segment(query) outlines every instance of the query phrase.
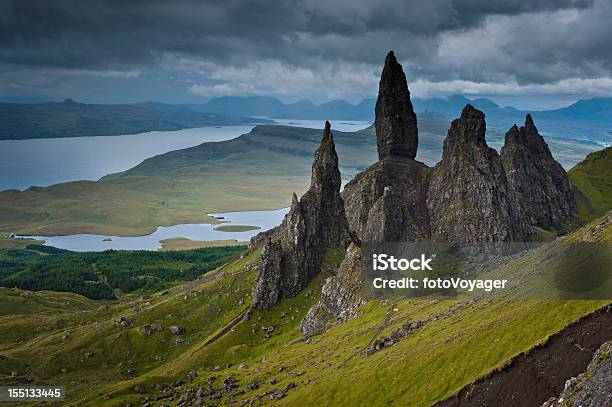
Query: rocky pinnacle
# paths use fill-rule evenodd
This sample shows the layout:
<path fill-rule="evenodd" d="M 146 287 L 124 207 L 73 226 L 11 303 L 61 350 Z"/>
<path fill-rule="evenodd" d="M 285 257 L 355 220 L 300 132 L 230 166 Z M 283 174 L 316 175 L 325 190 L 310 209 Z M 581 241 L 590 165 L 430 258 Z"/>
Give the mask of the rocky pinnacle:
<path fill-rule="evenodd" d="M 345 246 L 349 243 L 350 235 L 344 207 L 344 203 L 340 195 L 341 177 L 338 167 L 338 159 L 329 122 L 326 122 L 322 140 L 314 155 L 310 189 L 299 199 L 294 193 L 290 210 L 279 227 L 275 228 L 264 245 L 262 252 L 261 272 L 253 292 L 253 306 L 262 309 L 269 309 L 280 299 L 293 297 L 306 287 L 313 277 L 319 273 L 324 255 L 328 249 Z"/>
<path fill-rule="evenodd" d="M 379 92 L 375 110 L 375 126 L 379 159 L 384 159 L 393 156 L 401 156 L 411 158 L 415 158 L 417 150 L 418 140 L 417 118 L 412 105 L 405 75 L 401 66 L 397 61 L 393 51 L 390 51 L 386 58 L 379 85 Z"/>
<path fill-rule="evenodd" d="M 539 133 L 533 121 L 532 117 L 528 114 L 525 121 L 525 125 L 519 128 L 515 125 L 506 133 L 505 143 L 501 151 L 502 162 L 510 185 L 520 204 L 529 223 L 539 227 L 561 229 L 572 223 L 575 216 L 576 208 L 575 200 L 567 174 L 559 163 L 555 161 L 544 139 Z"/>
<path fill-rule="evenodd" d="M 326 121 L 322 140 L 319 147 L 315 152 L 312 169 L 311 182 L 311 188 L 317 189 L 328 188 L 332 191 L 340 191 L 341 181 L 341 176 L 338 165 L 338 157 L 336 152 L 330 123 Z"/>
<path fill-rule="evenodd" d="M 468 242 L 491 241 L 523 241 L 529 233 L 529 229 L 521 215 L 520 207 L 509 185 L 499 156 L 496 151 L 488 146 L 485 139 L 486 126 L 484 113 L 467 104 L 462 112 L 461 118 L 453 121 L 444 144 L 442 161 L 437 164 L 432 173 L 428 193 L 427 204 L 431 219 L 432 236 L 435 240 Z"/>

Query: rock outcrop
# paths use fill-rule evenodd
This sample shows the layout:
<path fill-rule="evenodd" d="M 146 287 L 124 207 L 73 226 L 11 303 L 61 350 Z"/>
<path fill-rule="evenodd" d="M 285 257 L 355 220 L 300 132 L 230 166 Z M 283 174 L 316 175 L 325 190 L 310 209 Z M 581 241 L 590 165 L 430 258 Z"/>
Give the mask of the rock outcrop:
<path fill-rule="evenodd" d="M 261 271 L 255 285 L 253 294 L 254 298 L 253 302 L 253 306 L 257 308 L 268 309 L 277 303 L 280 299 L 281 294 L 283 290 L 283 282 L 281 279 L 285 273 L 283 271 L 283 248 L 278 238 L 274 239 L 269 237 L 263 246 L 261 256 Z"/>
<path fill-rule="evenodd" d="M 417 123 L 404 73 L 392 52 L 388 53 L 381 77 L 375 111 L 376 115 L 375 124 L 379 161 L 358 175 L 346 185 L 343 192 L 349 224 L 359 239 L 366 241 L 419 240 L 429 237 L 429 222 L 425 200 L 427 193 L 426 165 L 414 160 L 418 143 Z"/>
<path fill-rule="evenodd" d="M 503 157 L 487 145 L 485 138 L 486 127 L 484 113 L 467 104 L 459 119 L 453 121 L 445 139 L 442 159 L 433 169 L 415 160 L 418 141 L 417 124 L 404 72 L 391 51 L 387 56 L 381 78 L 376 108 L 375 126 L 379 160 L 349 182 L 340 195 L 341 180 L 331 128 L 327 122 L 321 145 L 315 154 L 310 189 L 298 200 L 294 193 L 290 210 L 280 226 L 253 239 L 252 246 L 262 247 L 261 272 L 253 292 L 253 307 L 267 310 L 281 299 L 295 296 L 319 273 L 325 252 L 332 248 L 346 247 L 351 243 L 337 273 L 326 280 L 319 302 L 311 308 L 300 326 L 304 336 L 317 335 L 333 325 L 353 317 L 364 300 L 360 295 L 361 243 L 400 241 L 500 242 L 507 241 L 525 241 L 532 232 L 531 225 L 554 225 L 570 216 L 572 209 L 567 176 L 553 158 L 530 118 L 522 129 L 513 128 L 507 137 Z M 536 185 L 520 186 L 532 183 L 535 176 L 543 195 L 525 196 Z M 542 204 L 550 209 L 543 214 L 536 214 Z M 530 216 L 524 215 L 528 207 Z"/>
<path fill-rule="evenodd" d="M 531 116 L 527 115 L 524 126 L 519 128 L 515 125 L 506 133 L 505 142 L 500 154 L 509 184 L 521 205 L 528 222 L 532 225 L 547 229 L 551 228 L 560 229 L 573 221 L 577 210 L 574 196 L 568 176 L 562 167 L 553 157 L 546 143 L 535 126 Z"/>
<path fill-rule="evenodd" d="M 401 66 L 397 61 L 393 51 L 390 51 L 386 57 L 379 85 L 379 92 L 375 110 L 376 117 L 375 124 L 379 159 L 384 159 L 391 156 L 400 156 L 415 159 L 418 142 L 417 118 L 412 105 L 405 75 Z"/>
<path fill-rule="evenodd" d="M 329 122 L 326 122 L 323 138 L 319 147 L 315 153 L 310 188 L 300 199 L 294 194 L 290 210 L 281 224 L 271 232 L 266 233 L 266 240 L 262 249 L 262 258 L 261 271 L 253 292 L 253 307 L 261 309 L 268 309 L 277 303 L 280 299 L 294 297 L 304 288 L 319 271 L 325 252 L 329 249 L 347 245 L 351 239 L 345 213 L 343 200 L 340 196 L 341 177 L 338 167 L 338 159 Z"/>
<path fill-rule="evenodd" d="M 323 285 L 320 300 L 309 311 L 301 323 L 300 329 L 302 334 L 307 337 L 322 333 L 337 323 L 345 322 L 358 314 L 358 309 L 365 301 L 359 294 L 362 285 L 361 276 L 361 249 L 353 243 L 348 248 L 344 259 L 340 265 L 336 275 L 329 277 Z"/>
<path fill-rule="evenodd" d="M 344 199 L 350 228 L 363 241 L 414 241 L 427 239 L 430 233 L 429 226 L 429 218 L 426 204 L 427 188 L 427 166 L 412 159 L 400 157 L 393 157 L 379 161 L 357 176 L 345 186 L 342 195 Z"/>
<path fill-rule="evenodd" d="M 608 406 L 612 405 L 612 340 L 603 344 L 595 353 L 592 360 L 588 366 L 586 371 L 576 377 L 569 379 L 565 384 L 562 394 L 557 398 L 554 397 L 543 404 L 542 407 L 591 407 Z"/>
<path fill-rule="evenodd" d="M 460 119 L 453 120 L 444 143 L 442 160 L 433 169 L 430 180 L 427 200 L 433 240 L 465 242 L 492 241 L 524 241 L 530 232 L 506 177 L 501 159 L 496 151 L 488 146 L 485 139 L 486 126 L 484 113 L 468 104 L 463 110 Z"/>
<path fill-rule="evenodd" d="M 429 237 L 429 222 L 426 203 L 427 189 L 426 165 L 414 160 L 418 143 L 417 119 L 412 106 L 404 72 L 391 51 L 387 56 L 381 78 L 375 112 L 375 124 L 379 161 L 357 176 L 345 186 L 342 196 L 344 200 L 350 229 L 355 233 L 356 240 L 377 241 L 421 240 Z M 335 324 L 355 317 L 358 307 L 365 301 L 360 295 L 361 250 L 354 244 L 349 247 L 337 274 L 327 279 L 323 287 L 320 301 L 310 309 L 301 326 L 302 335 L 309 336 L 319 334 Z"/>

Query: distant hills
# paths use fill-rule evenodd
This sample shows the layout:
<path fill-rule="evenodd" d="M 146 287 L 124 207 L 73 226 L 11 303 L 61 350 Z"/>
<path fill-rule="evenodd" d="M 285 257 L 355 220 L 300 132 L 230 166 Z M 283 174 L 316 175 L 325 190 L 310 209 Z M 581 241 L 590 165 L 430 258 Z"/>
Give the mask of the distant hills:
<path fill-rule="evenodd" d="M 541 111 L 530 111 L 519 110 L 512 107 L 501 107 L 490 100 L 485 98 L 470 100 L 458 94 L 445 99 L 415 99 L 414 103 L 416 112 L 427 111 L 433 111 L 441 113 L 448 119 L 454 119 L 462 107 L 468 102 L 486 113 L 487 127 L 499 130 L 506 131 L 515 123 L 521 123 L 527 113 L 531 113 L 539 128 L 545 134 L 557 137 L 561 137 L 589 139 L 608 146 L 612 141 L 612 98 L 596 98 L 578 101 L 570 106 L 558 109 Z"/>
<path fill-rule="evenodd" d="M 205 104 L 186 104 L 174 105 L 155 102 L 146 102 L 139 105 L 168 109 L 182 108 L 200 112 L 207 112 L 228 115 L 238 115 L 242 116 L 296 119 L 363 120 L 371 120 L 375 102 L 374 98 L 367 98 L 355 105 L 343 100 L 335 100 L 318 105 L 309 100 L 301 100 L 294 103 L 285 104 L 277 98 L 268 96 L 252 96 L 246 97 L 227 96 L 214 98 Z"/>
<path fill-rule="evenodd" d="M 69 98 L 61 102 L 31 103 L 0 103 L 0 140 L 17 139 L 98 136 L 133 134 L 151 131 L 164 131 L 207 126 L 238 125 L 261 123 L 269 123 L 270 120 L 239 117 L 238 115 L 228 115 L 216 113 L 205 113 L 179 107 L 168 109 L 159 108 L 154 105 L 110 105 L 77 103 Z"/>
<path fill-rule="evenodd" d="M 510 107 L 502 107 L 486 98 L 469 99 L 461 95 L 453 95 L 446 98 L 412 98 L 414 109 L 421 117 L 429 119 L 439 119 L 452 120 L 458 117 L 464 106 L 468 103 L 485 112 L 488 126 L 493 129 L 507 131 L 514 123 L 522 123 L 527 113 L 531 113 L 542 132 L 559 137 L 588 138 L 606 145 L 612 141 L 612 98 L 598 98 L 581 100 L 565 108 L 542 111 L 525 111 Z M 275 97 L 255 96 L 252 97 L 217 97 L 203 104 L 180 105 L 181 107 L 203 112 L 210 112 L 243 116 L 259 116 L 275 118 L 346 120 L 354 120 L 373 121 L 375 98 L 366 98 L 356 105 L 343 100 L 336 100 L 318 105 L 306 100 L 285 104 Z"/>
<path fill-rule="evenodd" d="M 610 175 L 612 174 L 612 146 L 605 149 L 590 153 L 585 160 L 579 163 L 571 169 L 568 173 L 573 184 L 576 188 L 578 209 L 582 218 L 588 221 L 593 220 L 605 214 L 612 206 L 612 183 Z"/>
<path fill-rule="evenodd" d="M 301 100 L 294 103 L 284 103 L 277 98 L 268 96 L 226 96 L 214 98 L 203 104 L 167 104 L 153 101 L 133 104 L 106 105 L 77 103 L 69 99 L 62 102 L 28 103 L 0 103 L 0 139 L 18 139 L 52 137 L 68 137 L 131 134 L 155 130 L 176 130 L 185 128 L 262 123 L 272 123 L 271 119 L 312 119 L 373 121 L 375 98 L 366 98 L 356 105 L 343 100 L 335 100 L 318 105 L 308 100 Z M 601 146 L 612 145 L 612 98 L 597 98 L 582 100 L 564 108 L 542 111 L 525 111 L 510 107 L 502 107 L 487 98 L 469 99 L 461 95 L 453 95 L 445 98 L 412 98 L 414 108 L 420 119 L 443 121 L 449 121 L 459 117 L 462 108 L 468 103 L 486 113 L 487 126 L 491 129 L 506 132 L 514 123 L 523 123 L 526 113 L 531 113 L 541 132 L 548 136 L 586 140 Z"/>
<path fill-rule="evenodd" d="M 210 222 L 209 213 L 236 211 L 275 209 L 289 206 L 292 192 L 302 193 L 309 184 L 313 152 L 320 142 L 322 130 L 278 125 L 262 125 L 254 128 L 249 133 L 233 139 L 219 142 L 207 142 L 200 145 L 155 156 L 126 171 L 108 176 L 99 181 L 82 181 L 61 183 L 48 187 L 32 187 L 25 191 L 9 190 L 0 192 L 0 232 L 15 232 L 34 235 L 61 235 L 77 233 L 90 233 L 120 236 L 132 236 L 150 234 L 160 225 Z M 377 160 L 376 140 L 373 127 L 354 132 L 333 131 L 343 179 L 347 181 Z M 419 116 L 419 149 L 416 159 L 430 166 L 434 165 L 441 159 L 443 142 L 449 127 L 448 121 L 427 120 Z M 546 139 L 554 156 L 566 169 L 571 167 L 597 148 L 593 145 L 555 138 Z M 494 130 L 487 130 L 487 143 L 498 150 L 504 142 L 504 134 Z"/>

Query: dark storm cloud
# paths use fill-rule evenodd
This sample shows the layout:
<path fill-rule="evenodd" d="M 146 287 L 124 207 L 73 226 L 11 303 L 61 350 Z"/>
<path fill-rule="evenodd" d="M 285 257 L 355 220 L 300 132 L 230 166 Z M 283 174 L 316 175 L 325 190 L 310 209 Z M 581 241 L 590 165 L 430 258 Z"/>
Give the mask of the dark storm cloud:
<path fill-rule="evenodd" d="M 195 55 L 222 61 L 239 53 L 247 57 L 254 56 L 298 60 L 301 49 L 291 50 L 291 37 L 305 35 L 314 37 L 335 36 L 358 37 L 378 32 L 387 33 L 390 38 L 399 35 L 420 37 L 424 41 L 448 30 L 465 30 L 478 25 L 489 15 L 513 15 L 528 11 L 555 10 L 561 8 L 582 8 L 591 5 L 590 1 L 509 1 L 443 0 L 421 1 L 390 0 L 381 2 L 336 0 L 272 1 L 235 0 L 225 1 L 123 1 L 119 0 L 93 1 L 3 0 L 1 4 L 0 43 L 3 60 L 8 62 L 70 68 L 110 66 L 116 67 L 131 66 L 150 63 L 162 53 L 167 52 Z M 348 51 L 346 56 L 360 59 L 372 53 L 365 49 L 358 53 Z M 317 50 L 324 55 L 326 50 Z"/>
<path fill-rule="evenodd" d="M 89 1 L 77 0 L 0 0 L 0 63 L 20 69 L 83 73 L 111 77 L 133 77 L 135 72 L 158 70 L 166 75 L 179 75 L 184 82 L 194 81 L 194 92 L 258 93 L 268 88 L 252 88 L 248 81 L 272 71 L 285 93 L 300 92 L 290 77 L 294 69 L 300 82 L 319 75 L 333 77 L 333 71 L 352 64 L 347 80 L 357 83 L 377 71 L 387 50 L 393 48 L 405 64 L 411 80 L 434 82 L 497 82 L 540 85 L 575 78 L 608 78 L 612 70 L 612 48 L 609 44 L 612 9 L 608 0 L 434 0 L 424 1 L 384 0 L 380 1 L 336 0 L 267 1 L 257 0 L 200 1 L 122 0 Z"/>

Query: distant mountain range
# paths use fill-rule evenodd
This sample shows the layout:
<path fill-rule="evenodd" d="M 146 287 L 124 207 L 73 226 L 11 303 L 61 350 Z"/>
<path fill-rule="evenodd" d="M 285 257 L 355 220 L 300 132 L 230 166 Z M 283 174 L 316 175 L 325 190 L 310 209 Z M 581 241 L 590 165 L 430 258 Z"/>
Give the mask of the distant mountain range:
<path fill-rule="evenodd" d="M 155 130 L 171 130 L 216 125 L 233 125 L 257 123 L 272 123 L 271 119 L 312 119 L 373 121 L 375 98 L 366 98 L 356 105 L 343 100 L 335 100 L 318 105 L 306 99 L 293 103 L 284 103 L 276 97 L 254 96 L 247 97 L 227 96 L 214 98 L 204 104 L 167 104 L 153 101 L 133 104 L 110 105 L 77 103 L 69 99 L 63 102 L 27 103 L 0 103 L 0 139 L 19 139 L 49 137 L 63 137 L 131 134 Z M 414 108 L 420 119 L 446 122 L 457 118 L 465 105 L 469 103 L 486 113 L 487 126 L 491 129 L 506 132 L 514 123 L 523 123 L 527 113 L 531 113 L 541 132 L 547 136 L 585 140 L 604 146 L 612 145 L 612 98 L 597 98 L 582 100 L 564 108 L 541 111 L 526 111 L 507 106 L 503 108 L 487 98 L 469 99 L 461 95 L 453 95 L 446 98 L 412 98 Z"/>
<path fill-rule="evenodd" d="M 119 105 L 85 104 L 66 99 L 62 102 L 28 103 L 0 103 L 0 140 L 44 138 L 99 136 L 134 134 L 151 131 L 176 130 L 207 126 L 236 125 L 268 123 L 272 121 L 214 113 L 206 113 L 178 107 L 173 109 L 160 109 L 152 106 L 127 104 Z"/>
<path fill-rule="evenodd" d="M 367 98 L 358 104 L 354 105 L 344 100 L 335 100 L 318 105 L 309 100 L 301 100 L 294 103 L 285 104 L 277 98 L 266 96 L 259 96 L 241 97 L 227 96 L 215 98 L 204 104 L 188 104 L 172 105 L 155 102 L 147 102 L 140 104 L 145 106 L 166 109 L 184 108 L 200 112 L 208 112 L 222 114 L 230 114 L 257 117 L 266 117 L 282 119 L 318 119 L 341 120 L 373 120 L 372 114 L 375 102 L 374 98 Z"/>
<path fill-rule="evenodd" d="M 514 123 L 522 123 L 527 113 L 531 113 L 539 128 L 545 134 L 557 137 L 586 138 L 608 146 L 612 141 L 612 98 L 597 98 L 580 100 L 569 106 L 559 109 L 540 111 L 529 111 L 519 110 L 513 107 L 501 107 L 489 99 L 485 98 L 470 100 L 460 95 L 455 95 L 444 99 L 414 99 L 415 111 L 420 112 L 436 112 L 441 114 L 449 120 L 458 117 L 460 111 L 466 103 L 470 103 L 475 107 L 485 112 L 487 121 L 487 126 L 496 130 L 507 131 Z"/>
<path fill-rule="evenodd" d="M 446 98 L 413 98 L 414 110 L 422 117 L 449 121 L 459 117 L 461 110 L 468 103 L 485 112 L 489 128 L 506 131 L 514 124 L 523 122 L 527 113 L 531 113 L 543 133 L 560 137 L 589 138 L 605 144 L 612 142 L 612 98 L 596 98 L 579 101 L 565 108 L 542 111 L 525 111 L 510 107 L 501 107 L 488 98 L 469 99 L 461 95 L 453 95 Z M 356 120 L 373 121 L 375 98 L 366 98 L 356 105 L 343 100 L 336 100 L 317 105 L 307 99 L 293 103 L 285 104 L 275 97 L 260 96 L 246 97 L 228 97 L 215 98 L 204 104 L 195 104 L 179 105 L 180 107 L 202 112 L 276 118 L 347 120 Z M 144 104 L 173 109 L 177 105 L 167 105 L 151 102 Z"/>

